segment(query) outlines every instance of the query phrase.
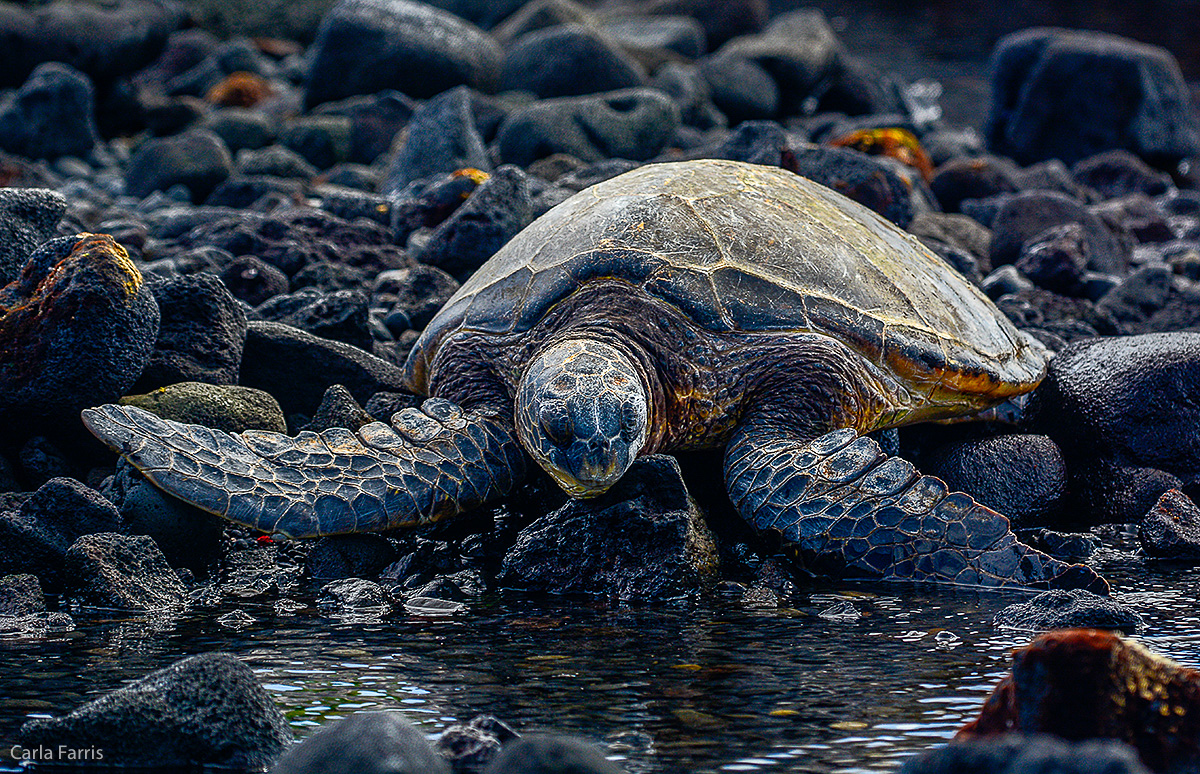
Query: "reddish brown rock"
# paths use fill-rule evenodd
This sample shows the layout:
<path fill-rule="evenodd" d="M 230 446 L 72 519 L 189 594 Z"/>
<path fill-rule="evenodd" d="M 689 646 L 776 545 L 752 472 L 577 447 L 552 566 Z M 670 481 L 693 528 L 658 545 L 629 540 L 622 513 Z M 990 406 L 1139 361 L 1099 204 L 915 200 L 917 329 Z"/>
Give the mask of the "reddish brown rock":
<path fill-rule="evenodd" d="M 1134 746 L 1143 762 L 1154 771 L 1182 771 L 1200 765 L 1200 671 L 1180 665 L 1114 633 L 1091 629 L 1070 629 L 1046 633 L 1014 652 L 1012 673 L 1003 679 L 989 696 L 978 717 L 959 730 L 956 739 L 968 739 L 1018 731 L 1024 733 L 1048 733 L 1070 740 L 1113 737 Z"/>

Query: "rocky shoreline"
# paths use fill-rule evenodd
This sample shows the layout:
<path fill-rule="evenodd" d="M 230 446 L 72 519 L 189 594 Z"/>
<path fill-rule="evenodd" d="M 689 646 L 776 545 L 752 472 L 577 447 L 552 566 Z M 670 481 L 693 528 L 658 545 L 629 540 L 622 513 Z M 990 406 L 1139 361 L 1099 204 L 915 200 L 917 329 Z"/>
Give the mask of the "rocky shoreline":
<path fill-rule="evenodd" d="M 983 290 L 1012 322 L 1056 353 L 1045 379 L 1011 422 L 916 426 L 879 434 L 881 445 L 1009 517 L 1021 538 L 1062 560 L 1088 560 L 1104 525 L 1135 525 L 1144 557 L 1195 562 L 1200 548 L 1200 175 L 1200 124 L 1178 65 L 1165 50 L 1097 32 L 1033 29 L 1005 37 L 991 55 L 991 97 L 981 129 L 943 122 L 928 90 L 872 68 L 847 49 L 819 10 L 769 14 L 766 2 L 577 3 L 561 0 L 501 4 L 342 0 L 325 13 L 311 40 L 221 38 L 188 24 L 187 8 L 168 0 L 125 0 L 112 6 L 13 6 L 0 21 L 10 51 L 0 72 L 0 288 L 0 625 L 28 637 L 88 625 L 88 610 L 163 611 L 210 608 L 237 599 L 314 605 L 334 616 L 450 615 L 503 588 L 656 605 L 717 593 L 755 607 L 777 608 L 810 582 L 740 523 L 720 485 L 720 455 L 646 456 L 603 498 L 572 502 L 543 476 L 504 502 L 413 533 L 363 534 L 292 543 L 236 527 L 163 494 L 86 434 L 79 411 L 118 400 L 176 420 L 232 431 L 356 429 L 421 402 L 406 391 L 401 368 L 420 331 L 472 272 L 527 225 L 575 192 L 648 162 L 713 158 L 780 166 L 834 188 L 910 232 Z M 248 670 L 229 655 L 212 654 L 175 665 L 59 719 L 30 721 L 20 735 L 25 749 L 105 747 L 110 765 L 211 763 L 281 771 L 330 771 L 320 756 L 391 741 L 417 770 L 540 771 L 529 759 L 581 756 L 582 771 L 618 770 L 571 739 L 516 740 L 502 719 L 477 719 L 442 735 L 438 759 L 397 715 L 360 715 L 283 754 L 292 734 Z M 1065 771 L 1184 771 L 1200 762 L 1194 728 L 1162 730 L 1183 743 L 1156 747 L 1120 732 L 1009 723 L 1005 730 L 1124 738 L 1142 756 L 1114 745 L 970 741 L 956 771 L 1027 771 L 1034 747 Z M 1007 611 L 997 624 L 1037 631 L 1081 626 L 1143 634 L 1138 611 L 1103 597 L 1053 592 Z M 1200 708 L 1195 673 L 1171 673 L 1179 687 L 1180 716 Z M 958 744 L 905 767 L 906 772 L 945 771 Z M 140 747 L 120 748 L 110 733 L 142 724 Z M 183 731 L 198 713 L 230 720 Z M 146 713 L 164 695 L 173 718 Z"/>

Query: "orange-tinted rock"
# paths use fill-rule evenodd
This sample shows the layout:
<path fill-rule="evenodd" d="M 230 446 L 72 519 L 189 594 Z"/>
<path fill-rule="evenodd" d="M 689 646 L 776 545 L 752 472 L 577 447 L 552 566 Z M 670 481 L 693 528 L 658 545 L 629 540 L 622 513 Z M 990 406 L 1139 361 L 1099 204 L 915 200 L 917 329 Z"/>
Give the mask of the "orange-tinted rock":
<path fill-rule="evenodd" d="M 873 155 L 885 155 L 919 171 L 924 180 L 929 181 L 933 174 L 933 165 L 928 155 L 916 137 L 909 130 L 893 127 L 858 130 L 832 140 L 829 144 L 838 147 L 847 147 Z"/>
<path fill-rule="evenodd" d="M 216 105 L 231 107 L 251 107 L 261 102 L 273 94 L 273 90 L 270 84 L 265 78 L 252 73 L 239 71 L 231 74 L 210 89 L 206 96 L 207 101 Z"/>
<path fill-rule="evenodd" d="M 83 234 L 52 239 L 33 252 L 17 280 L 0 289 L 0 432 L 14 432 L 17 428 L 33 426 L 44 434 L 55 427 L 78 426 L 80 409 L 117 399 L 134 382 L 146 364 L 159 328 L 159 309 L 125 250 L 108 235 Z"/>
<path fill-rule="evenodd" d="M 1067 739 L 1114 738 L 1132 745 L 1148 767 L 1156 771 L 1177 771 L 1200 764 L 1200 672 L 1153 653 L 1136 642 L 1103 630 L 1071 629 L 1046 633 L 1014 652 L 1012 673 L 1000 682 L 985 703 L 979 716 L 961 729 L 955 738 L 966 739 L 1014 731 L 1053 734 Z"/>

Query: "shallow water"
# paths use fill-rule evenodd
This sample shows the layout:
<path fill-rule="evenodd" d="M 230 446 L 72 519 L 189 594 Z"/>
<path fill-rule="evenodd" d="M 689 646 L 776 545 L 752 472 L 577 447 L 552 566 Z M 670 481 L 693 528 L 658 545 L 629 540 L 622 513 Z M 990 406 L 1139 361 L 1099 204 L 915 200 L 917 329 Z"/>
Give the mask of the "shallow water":
<path fill-rule="evenodd" d="M 186 655 L 216 650 L 232 652 L 255 670 L 301 739 L 323 724 L 362 710 L 398 710 L 433 738 L 447 725 L 491 712 L 521 732 L 564 731 L 592 739 L 630 772 L 727 771 L 867 772 L 892 770 L 906 756 L 949 738 L 977 709 L 1007 667 L 1010 648 L 1027 642 L 1030 634 L 993 628 L 990 617 L 1019 595 L 873 585 L 811 588 L 795 598 L 792 608 L 755 610 L 734 599 L 628 609 L 572 600 L 503 595 L 476 603 L 469 613 L 442 618 L 401 614 L 376 622 L 337 621 L 309 608 L 278 616 L 269 604 L 239 606 L 258 621 L 241 631 L 226 630 L 215 619 L 232 608 L 186 615 L 173 621 L 81 619 L 78 631 L 46 638 L 0 640 L 0 748 L 7 752 L 17 728 L 29 717 L 57 714 Z M 1143 643 L 1188 665 L 1200 665 L 1200 569 L 1141 562 L 1111 543 L 1094 562 L 1114 583 L 1115 594 L 1147 617 Z"/>

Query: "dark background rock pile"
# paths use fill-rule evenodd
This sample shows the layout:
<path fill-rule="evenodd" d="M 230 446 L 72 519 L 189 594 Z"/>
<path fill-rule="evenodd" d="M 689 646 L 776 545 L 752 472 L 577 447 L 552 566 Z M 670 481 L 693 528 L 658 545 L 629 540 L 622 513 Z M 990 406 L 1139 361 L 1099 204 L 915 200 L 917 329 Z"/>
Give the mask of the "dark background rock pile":
<path fill-rule="evenodd" d="M 1089 527 L 1138 522 L 1148 556 L 1200 557 L 1200 130 L 1189 84 L 1169 50 L 1104 32 L 1038 27 L 992 39 L 932 35 L 991 50 L 988 87 L 916 79 L 934 70 L 888 72 L 843 42 L 841 16 L 762 0 L 508 0 L 354 0 L 283 4 L 122 0 L 107 6 L 62 2 L 0 6 L 0 258 L 0 575 L 0 608 L 34 626 L 62 625 L 68 607 L 152 610 L 216 604 L 226 598 L 310 596 L 335 614 L 385 616 L 393 609 L 452 609 L 501 586 L 641 601 L 686 597 L 718 583 L 757 604 L 786 597 L 798 581 L 738 524 L 714 478 L 717 456 L 643 460 L 600 502 L 570 503 L 540 478 L 510 501 L 420 534 L 348 536 L 294 546 L 261 539 L 163 496 L 84 433 L 79 409 L 121 399 L 170 417 L 228 430 L 356 428 L 418 402 L 405 392 L 400 367 L 420 331 L 466 277 L 525 226 L 573 193 L 647 162 L 718 157 L 786 167 L 845 193 L 912 233 L 983 289 L 1012 321 L 1058 354 L 1018 424 L 915 427 L 882 438 L 893 449 L 1009 516 L 1025 538 L 1062 557 L 1085 558 L 1095 546 Z M 1136 630 L 1136 613 L 1057 598 L 1002 622 L 1064 620 Z M 952 32 L 964 4 L 929 3 L 923 19 Z M 495 728 L 448 740 L 448 749 L 468 738 L 499 748 Z M 1016 28 L 978 8 L 993 38 Z M 272 719 L 261 744 L 278 753 Z M 1167 45 L 1190 18 L 1159 32 Z M 311 770 L 294 754 L 280 770 Z"/>

